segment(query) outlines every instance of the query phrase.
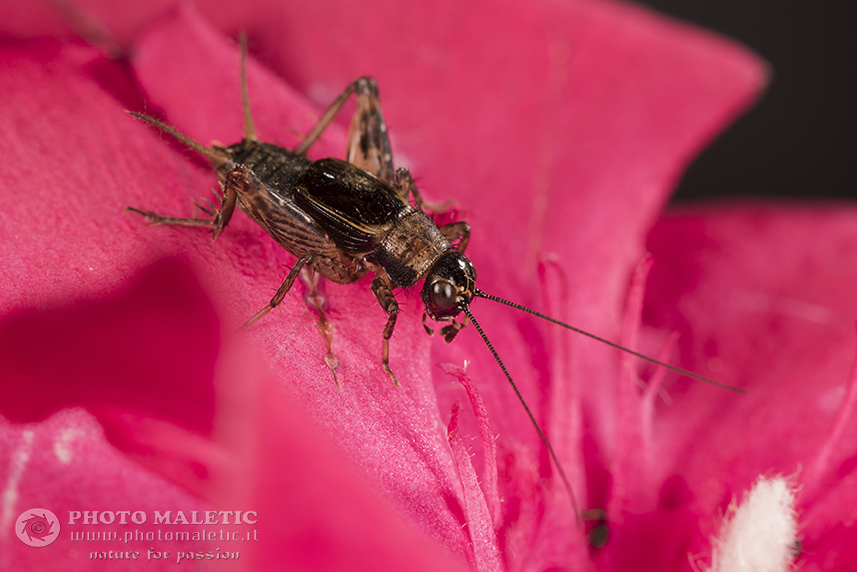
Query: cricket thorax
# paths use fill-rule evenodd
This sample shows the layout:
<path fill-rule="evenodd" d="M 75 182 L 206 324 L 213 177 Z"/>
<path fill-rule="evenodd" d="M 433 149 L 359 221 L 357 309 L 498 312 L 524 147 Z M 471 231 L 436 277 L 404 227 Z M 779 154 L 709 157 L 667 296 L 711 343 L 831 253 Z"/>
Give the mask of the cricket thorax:
<path fill-rule="evenodd" d="M 393 283 L 399 287 L 410 287 L 423 278 L 438 259 L 452 248 L 447 240 L 440 232 L 437 225 L 423 213 L 408 206 L 401 214 L 399 219 L 385 232 L 377 237 L 375 251 L 372 256 L 386 271 Z"/>

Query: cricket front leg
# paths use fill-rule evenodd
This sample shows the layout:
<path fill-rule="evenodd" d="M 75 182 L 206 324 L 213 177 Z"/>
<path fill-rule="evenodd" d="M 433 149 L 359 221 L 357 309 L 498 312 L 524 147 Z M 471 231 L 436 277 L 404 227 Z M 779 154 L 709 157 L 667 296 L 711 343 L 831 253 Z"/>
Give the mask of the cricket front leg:
<path fill-rule="evenodd" d="M 457 240 L 459 240 L 456 250 L 463 255 L 469 242 L 470 234 L 470 227 L 468 223 L 463 221 L 453 223 L 447 224 L 439 227 L 441 234 L 451 243 Z"/>
<path fill-rule="evenodd" d="M 389 342 L 394 330 L 399 307 L 390 287 L 380 276 L 376 276 L 373 281 L 371 287 L 376 299 L 381 306 L 388 314 L 388 320 L 383 332 L 382 353 L 382 363 L 386 372 L 397 387 L 399 384 L 389 365 Z"/>
<path fill-rule="evenodd" d="M 396 172 L 395 182 L 394 186 L 400 197 L 406 201 L 410 200 L 410 197 L 413 196 L 414 203 L 421 208 L 424 202 L 421 196 L 413 178 L 407 168 L 399 168 Z"/>
<path fill-rule="evenodd" d="M 394 186 L 396 191 L 403 200 L 409 201 L 412 196 L 413 200 L 417 207 L 424 211 L 428 211 L 435 214 L 440 214 L 445 213 L 454 202 L 451 200 L 439 205 L 435 203 L 425 202 L 421 195 L 410 172 L 405 168 L 400 168 L 396 170 L 396 174 Z"/>

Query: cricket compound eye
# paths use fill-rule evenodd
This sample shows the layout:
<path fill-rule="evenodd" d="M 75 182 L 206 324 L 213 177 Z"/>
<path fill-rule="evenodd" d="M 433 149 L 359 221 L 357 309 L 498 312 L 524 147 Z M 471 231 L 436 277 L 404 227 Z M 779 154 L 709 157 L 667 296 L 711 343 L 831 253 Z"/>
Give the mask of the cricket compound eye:
<path fill-rule="evenodd" d="M 445 311 L 455 304 L 456 300 L 456 289 L 448 282 L 442 282 L 438 281 L 431 284 L 431 305 L 436 309 L 440 311 Z"/>

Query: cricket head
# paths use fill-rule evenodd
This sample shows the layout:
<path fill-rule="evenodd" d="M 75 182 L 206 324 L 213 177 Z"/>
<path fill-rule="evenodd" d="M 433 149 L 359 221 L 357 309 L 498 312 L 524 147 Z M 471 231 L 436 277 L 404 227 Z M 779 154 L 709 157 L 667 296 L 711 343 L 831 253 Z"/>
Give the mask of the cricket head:
<path fill-rule="evenodd" d="M 425 280 L 421 295 L 426 314 L 437 322 L 453 322 L 452 326 L 445 327 L 442 332 L 447 342 L 451 341 L 462 326 L 454 320 L 462 311 L 466 312 L 472 299 L 476 292 L 476 270 L 472 263 L 463 255 L 455 250 L 442 255 L 430 270 Z"/>

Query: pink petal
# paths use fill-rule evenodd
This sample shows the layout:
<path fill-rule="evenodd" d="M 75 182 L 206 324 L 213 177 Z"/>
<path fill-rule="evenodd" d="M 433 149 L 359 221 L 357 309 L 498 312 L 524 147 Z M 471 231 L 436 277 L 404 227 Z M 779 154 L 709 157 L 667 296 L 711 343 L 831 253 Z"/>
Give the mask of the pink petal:
<path fill-rule="evenodd" d="M 471 251 L 485 289 L 538 307 L 537 254 L 550 249 L 574 280 L 561 317 L 615 339 L 629 274 L 642 255 L 641 238 L 685 162 L 759 88 L 764 70 L 754 58 L 728 43 L 623 4 L 576 2 L 509 6 L 501 12 L 488 5 L 321 5 L 300 3 L 279 10 L 241 8 L 253 49 L 274 69 L 322 106 L 358 74 L 378 76 L 397 158 L 412 168 L 429 199 L 459 199 L 475 231 Z M 191 214 L 187 199 L 203 196 L 214 178 L 143 126 L 120 114 L 121 106 L 75 74 L 97 79 L 126 98 L 133 90 L 112 67 L 93 59 L 90 51 L 62 48 L 80 68 L 47 57 L 51 76 L 34 66 L 7 87 L 26 103 L 27 124 L 7 131 L 29 145 L 5 149 L 29 177 L 17 188 L 11 220 L 35 221 L 29 235 L 45 238 L 7 271 L 13 280 L 3 301 L 11 307 L 109 291 L 156 252 L 184 254 L 199 274 L 228 327 L 239 324 L 266 302 L 292 260 L 245 218 L 238 216 L 221 239 L 209 246 L 203 233 L 145 226 L 137 219 L 117 216 L 127 203 L 174 214 Z M 574 562 L 573 518 L 548 478 L 553 470 L 522 410 L 471 328 L 448 349 L 421 336 L 418 303 L 408 304 L 397 328 L 392 363 L 404 385 L 393 389 L 378 368 L 380 342 L 368 342 L 385 320 L 365 286 L 325 285 L 334 331 L 333 352 L 342 364 L 343 391 L 337 391 L 322 358 L 327 350 L 315 327 L 316 317 L 297 296 L 247 335 L 313 418 L 338 440 L 396 507 L 463 560 L 473 554 L 460 512 L 463 495 L 439 414 L 458 396 L 438 377 L 439 409 L 431 364 L 472 360 L 469 372 L 498 382 L 480 388 L 499 434 L 508 477 L 503 492 L 512 508 L 505 516 L 514 560 L 538 567 Z M 543 327 L 482 302 L 475 309 L 564 460 L 579 456 L 581 392 L 564 388 L 565 379 L 599 380 L 584 395 L 588 434 L 587 475 L 611 458 L 614 415 L 616 352 L 586 347 L 551 356 Z M 161 22 L 135 45 L 135 70 L 151 104 L 164 111 L 166 120 L 207 144 L 213 137 L 227 143 L 240 137 L 236 53 L 192 17 Z M 299 99 L 272 76 L 251 65 L 250 95 L 264 138 L 294 145 L 284 126 L 306 130 L 311 121 Z M 71 161 L 44 136 L 58 131 L 72 138 L 61 150 L 86 149 L 87 161 Z M 139 28 L 139 13 L 121 17 L 118 8 L 98 14 L 112 27 Z M 313 156 L 342 153 L 343 132 L 332 129 Z M 236 5 L 206 4 L 214 18 L 234 30 Z M 48 288 L 29 270 L 38 259 L 59 270 Z M 48 78 L 69 87 L 61 93 L 23 92 L 17 86 L 50 85 Z M 607 491 L 602 482 L 591 483 L 590 506 L 605 506 Z M 40 168 L 53 154 L 71 164 L 59 173 Z M 23 159 L 33 143 L 42 143 L 50 153 Z M 123 149 L 120 159 L 98 162 L 111 149 Z M 77 253 L 85 253 L 92 266 L 80 266 Z M 60 225 L 75 220 L 73 234 Z M 19 239 L 7 251 L 22 251 Z M 45 109 L 57 109 L 47 122 Z"/>
<path fill-rule="evenodd" d="M 59 519 L 60 535 L 52 545 L 37 550 L 20 543 L 14 534 L 3 535 L 2 568 L 52 570 L 103 568 L 105 562 L 91 559 L 90 551 L 137 552 L 139 560 L 156 569 L 166 568 L 166 562 L 147 560 L 143 538 L 164 528 L 154 523 L 154 512 L 178 508 L 203 512 L 213 508 L 140 467 L 108 446 L 105 437 L 115 446 L 142 440 L 140 434 L 128 435 L 131 420 L 142 415 L 159 424 L 168 419 L 173 447 L 197 450 L 213 427 L 214 403 L 211 379 L 219 342 L 217 322 L 208 299 L 186 268 L 174 262 L 164 262 L 151 269 L 113 300 L 87 301 L 46 311 L 18 311 L 0 323 L 0 366 L 4 377 L 0 389 L 0 414 L 24 426 L 0 425 L 5 482 L 2 509 L 3 528 L 10 532 L 17 516 L 32 507 L 48 507 Z M 158 458 L 149 465 L 168 469 L 177 477 L 193 476 L 200 469 L 184 457 L 176 459 Z M 80 542 L 71 535 L 110 532 L 122 540 L 126 534 L 141 535 L 140 542 Z M 80 408 L 65 409 L 41 423 L 34 424 L 62 408 L 85 406 L 103 419 L 115 419 L 103 429 Z M 205 542 L 171 542 L 168 550 L 208 550 Z M 148 517 L 145 523 L 132 522 L 130 512 L 143 511 Z M 106 526 L 115 517 L 117 525 Z"/>
<path fill-rule="evenodd" d="M 156 547 L 172 549 L 171 563 L 183 552 L 238 550 L 248 569 L 343 570 L 457 569 L 457 564 L 399 518 L 360 478 L 285 395 L 281 389 L 255 372 L 250 359 L 236 360 L 234 348 L 220 364 L 227 376 L 219 384 L 219 399 L 231 398 L 218 407 L 219 419 L 214 432 L 220 442 L 208 440 L 178 427 L 186 422 L 181 412 L 162 407 L 185 389 L 183 379 L 159 386 L 158 379 L 170 380 L 174 352 L 200 351 L 210 393 L 216 338 L 196 333 L 162 344 L 146 339 L 130 346 L 146 353 L 151 364 L 166 371 L 152 371 L 146 400 L 128 370 L 142 361 L 126 357 L 122 371 L 92 369 L 91 363 L 102 363 L 103 339 L 91 339 L 92 319 L 105 315 L 114 323 L 117 338 L 130 331 L 160 335 L 185 328 L 211 329 L 211 308 L 185 267 L 163 263 L 147 273 L 133 291 L 114 300 L 45 312 L 21 313 L 0 326 L 5 349 L 13 339 L 19 351 L 0 353 L 0 365 L 12 381 L 23 381 L 34 395 L 24 395 L 20 384 L 3 384 L 3 415 L 24 421 L 20 406 L 52 398 L 58 406 L 79 403 L 95 411 L 112 443 L 145 465 L 185 485 L 224 508 L 254 510 L 258 526 L 248 527 L 222 521 L 220 527 L 157 526 L 153 511 L 212 510 L 197 499 L 185 498 L 104 448 L 98 432 L 84 416 L 64 413 L 37 427 L 17 433 L 12 427 L 3 427 L 5 437 L 19 437 L 6 454 L 15 483 L 4 496 L 4 511 L 16 515 L 30 503 L 48 504 L 63 520 L 64 532 L 53 549 L 35 550 L 13 540 L 4 552 L 9 569 L 106 565 L 90 556 L 91 550 L 136 550 L 141 561 L 153 567 L 139 534 L 158 533 Z M 44 335 L 56 334 L 77 342 L 61 370 L 26 376 L 22 366 L 33 365 L 28 353 Z M 87 526 L 65 519 L 91 508 L 113 511 L 130 506 L 149 515 L 148 526 Z M 131 542 L 106 544 L 70 541 L 70 532 L 118 532 L 120 538 L 132 533 Z M 216 542 L 164 542 L 161 537 L 179 531 L 210 533 L 216 532 Z M 101 478 L 88 480 L 83 490 L 73 485 L 80 466 L 95 462 Z M 242 539 L 249 532 L 259 533 L 259 542 L 224 545 L 222 532 L 227 524 Z M 118 389 L 104 398 L 90 387 L 105 388 L 108 381 Z M 193 399 L 182 398 L 185 411 L 192 411 Z M 103 490 L 106 484 L 119 487 L 112 494 Z M 166 289 L 176 295 L 164 301 L 162 294 Z M 193 345 L 208 337 L 209 343 L 202 348 Z M 60 382 L 66 384 L 66 392 L 56 391 Z M 97 482 L 103 484 L 94 491 L 88 487 Z M 43 441 L 54 438 L 53 448 Z M 191 303 L 176 306 L 177 299 Z M 128 475 L 115 475 L 122 468 Z"/>
<path fill-rule="evenodd" d="M 480 489 L 476 473 L 471 462 L 470 456 L 464 444 L 458 428 L 458 421 L 461 403 L 457 402 L 453 405 L 448 432 L 449 443 L 455 458 L 464 494 L 464 509 L 468 524 L 468 530 L 474 547 L 474 566 L 477 571 L 502 570 L 501 558 L 497 548 L 497 541 L 492 524 L 492 518 L 485 497 Z"/>
<path fill-rule="evenodd" d="M 850 382 L 855 356 L 854 318 L 857 306 L 848 286 L 857 279 L 855 209 L 843 205 L 775 206 L 752 204 L 676 210 L 654 228 L 647 243 L 656 260 L 649 282 L 646 311 L 647 323 L 680 331 L 681 365 L 750 391 L 739 398 L 685 381 L 668 389 L 682 403 L 658 411 L 655 428 L 660 458 L 671 461 L 659 467 L 662 475 L 681 475 L 696 495 L 687 506 L 706 517 L 700 523 L 705 534 L 716 531 L 718 510 L 749 487 L 758 475 L 793 474 L 804 489 L 797 494 L 798 521 L 802 528 L 804 564 L 848 569 L 857 563 L 857 552 L 851 549 L 847 524 L 857 518 L 853 481 L 857 444 L 853 436 L 857 420 L 851 414 L 842 437 L 833 444 L 823 468 L 810 470 L 829 437 Z M 822 489 L 814 480 L 824 478 Z"/>
<path fill-rule="evenodd" d="M 118 303 L 105 300 L 145 260 L 177 247 L 151 236 L 153 230 L 123 214 L 124 205 L 157 195 L 166 180 L 193 181 L 199 174 L 157 137 L 133 121 L 90 77 L 122 77 L 89 49 L 36 42 L 25 49 L 4 49 L 4 92 L 11 98 L 3 109 L 4 149 L 10 159 L 8 207 L 4 212 L 3 237 L 2 302 L 5 313 L 29 305 L 52 307 L 53 312 L 11 319 L 4 350 L 4 414 L 20 420 L 41 418 L 62 405 L 85 404 L 98 413 L 111 440 L 133 457 L 214 501 L 220 498 L 213 489 L 224 475 L 224 450 L 199 438 L 212 432 L 212 364 L 218 335 L 209 304 L 198 288 L 182 289 L 183 281 L 162 288 L 157 281 Z M 40 426 L 29 439 L 27 431 L 4 426 L 4 461 L 7 467 L 30 458 L 30 465 L 16 470 L 30 485 L 17 487 L 20 502 L 4 505 L 13 521 L 18 511 L 42 498 L 62 515 L 64 511 L 126 507 L 145 496 L 136 506 L 148 512 L 179 506 L 202 510 L 210 508 L 105 448 L 91 420 L 75 418 Z M 455 567 L 387 511 L 367 511 L 364 506 L 380 502 L 352 481 L 332 487 L 340 496 L 326 495 L 325 507 L 343 509 L 350 494 L 363 499 L 355 512 L 372 518 L 372 527 L 357 519 L 350 524 L 375 537 L 361 549 L 401 570 L 401 559 L 419 554 L 429 569 Z M 270 453 L 258 462 L 260 469 L 232 484 L 265 500 L 278 499 L 283 494 L 277 483 L 253 487 L 246 480 L 266 468 L 261 461 L 272 462 L 273 476 L 289 465 Z M 186 258 L 219 277 L 218 263 L 194 253 L 200 248 L 212 252 L 203 233 L 175 233 L 175 244 L 187 244 Z M 80 435 L 81 445 L 74 451 L 81 463 L 71 467 L 54 458 L 51 443 L 61 442 L 65 435 Z M 15 554 L 29 563 L 35 557 L 41 569 L 72 565 L 49 551 L 38 555 L 26 546 L 15 544 Z M 323 531 L 330 546 L 350 545 L 355 532 L 349 527 Z M 271 500 L 273 524 L 265 528 L 276 539 L 283 515 Z M 396 559 L 378 546 L 400 539 Z M 335 475 L 352 473 L 353 469 L 323 464 L 324 470 Z M 84 297 L 98 300 L 62 309 L 59 304 Z M 263 451 L 288 450 L 279 442 L 266 445 L 257 439 Z M 89 562 L 86 550 L 76 545 L 76 553 L 62 552 Z M 298 441 L 297 436 L 270 430 L 279 439 Z M 334 550 L 336 558 L 347 558 L 354 551 Z M 237 232 L 238 245 L 253 245 Z M 71 153 L 86 149 L 85 162 Z M 314 334 L 313 316 L 307 317 L 307 328 Z M 366 565 L 378 569 L 377 561 L 365 558 Z M 327 523 L 333 518 L 328 511 L 320 511 Z M 117 149 L 133 151 L 128 155 L 115 153 Z M 63 166 L 44 170 L 43 164 Z"/>
<path fill-rule="evenodd" d="M 141 278 L 124 297 L 111 304 L 90 302 L 36 314 L 28 312 L 8 317 L 0 334 L 0 359 L 4 364 L 4 383 L 0 388 L 0 399 L 5 417 L 15 423 L 40 421 L 62 408 L 98 404 L 143 409 L 174 421 L 202 435 L 210 434 L 214 412 L 214 398 L 211 380 L 219 344 L 218 323 L 207 297 L 189 272 L 179 273 L 174 264 L 162 263 Z"/>
<path fill-rule="evenodd" d="M 248 443 L 252 443 L 250 461 L 243 469 L 257 479 L 250 487 L 249 506 L 259 506 L 271 521 L 260 529 L 266 536 L 251 548 L 252 570 L 279 569 L 314 571 L 365 570 L 379 571 L 416 570 L 465 570 L 466 566 L 429 539 L 410 522 L 405 522 L 396 509 L 378 495 L 347 459 L 350 452 L 338 442 L 334 447 L 324 429 L 308 418 L 299 401 L 284 391 L 278 381 L 264 380 L 256 397 L 256 408 L 245 421 L 252 430 L 244 432 L 250 440 L 239 444 L 246 455 Z M 231 391 L 241 393 L 243 388 L 235 386 Z M 230 497 L 220 496 L 222 502 Z"/>
<path fill-rule="evenodd" d="M 477 422 L 479 430 L 479 438 L 485 463 L 483 484 L 485 501 L 489 509 L 491 521 L 495 529 L 500 527 L 500 502 L 498 487 L 496 437 L 491 427 L 489 416 L 482 399 L 479 394 L 478 389 L 463 369 L 449 364 L 442 364 L 441 368 L 444 372 L 457 378 L 464 387 L 470 400 L 470 404 Z M 456 418 L 456 432 L 458 423 Z M 457 455 L 454 449 L 453 453 Z"/>

